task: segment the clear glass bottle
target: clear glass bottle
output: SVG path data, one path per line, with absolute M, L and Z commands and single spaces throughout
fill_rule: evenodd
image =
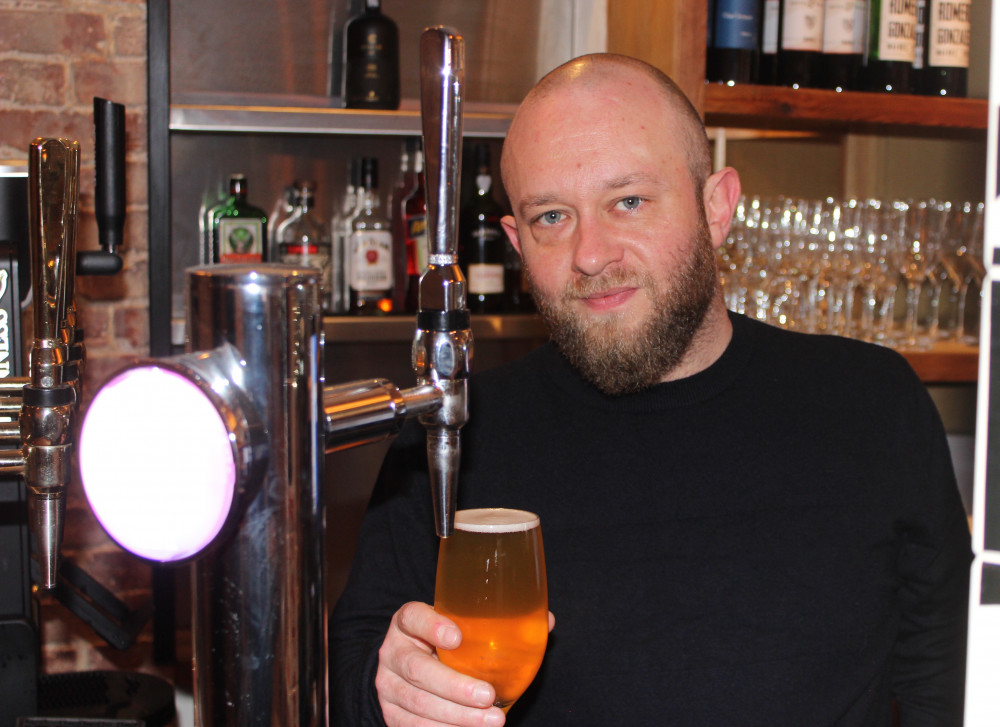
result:
M 267 224 L 267 215 L 262 209 L 251 204 L 247 198 L 249 188 L 244 174 L 232 174 L 229 179 L 229 194 L 225 200 L 211 209 L 212 249 L 212 261 L 218 263 L 251 263 L 264 261 L 267 248 L 266 236 Z
M 314 211 L 315 191 L 315 183 L 311 181 L 298 180 L 294 183 L 295 195 L 295 207 L 291 215 L 278 228 L 277 232 L 280 261 L 287 264 L 310 266 L 320 270 L 321 299 L 324 303 L 324 308 L 328 310 L 332 277 L 331 241 L 326 227 L 318 218 Z
M 392 312 L 393 270 L 393 253 L 391 225 L 381 211 L 378 190 L 378 159 L 366 157 L 361 162 L 361 186 L 358 193 L 358 211 L 352 219 L 351 234 L 348 243 L 350 312 L 356 315 L 384 315 Z
M 347 181 L 344 192 L 336 206 L 337 210 L 331 221 L 332 255 L 332 277 L 330 301 L 330 312 L 337 314 L 348 313 L 350 305 L 348 284 L 349 264 L 347 252 L 352 220 L 357 211 L 357 191 L 360 184 L 360 159 L 352 159 L 349 165 Z

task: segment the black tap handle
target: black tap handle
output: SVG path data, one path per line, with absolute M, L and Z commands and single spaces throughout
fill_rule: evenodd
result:
M 79 252 L 77 258 L 77 272 L 82 275 L 113 274 L 121 270 L 122 262 L 116 251 L 122 245 L 125 216 L 125 109 L 122 104 L 94 97 L 95 150 L 95 212 L 102 252 Z

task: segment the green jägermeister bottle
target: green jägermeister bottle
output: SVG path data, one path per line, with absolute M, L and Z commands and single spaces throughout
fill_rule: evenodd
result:
M 247 199 L 247 182 L 244 174 L 232 174 L 229 179 L 229 195 L 210 211 L 212 235 L 212 260 L 217 263 L 248 263 L 260 262 L 266 259 L 266 244 L 267 215 L 263 210 L 249 203 Z

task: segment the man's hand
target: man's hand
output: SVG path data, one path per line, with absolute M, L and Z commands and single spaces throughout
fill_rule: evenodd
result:
M 496 692 L 489 683 L 462 674 L 444 665 L 436 657 L 434 648 L 453 649 L 460 644 L 462 637 L 460 630 L 454 622 L 438 614 L 427 603 L 411 602 L 401 607 L 394 615 L 380 650 L 375 683 L 384 718 L 389 727 L 430 727 L 434 725 L 449 725 L 467 727 L 497 727 L 504 724 L 505 716 L 502 710 L 492 706 Z

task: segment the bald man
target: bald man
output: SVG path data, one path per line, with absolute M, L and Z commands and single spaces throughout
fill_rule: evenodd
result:
M 540 514 L 545 543 L 551 609 L 557 619 L 539 675 L 505 718 L 515 725 L 788 725 L 889 726 L 895 710 L 904 726 L 960 724 L 970 543 L 943 430 L 925 389 L 901 357 L 887 350 L 845 339 L 789 333 L 725 311 L 713 253 L 724 242 L 740 191 L 738 174 L 727 168 L 712 173 L 707 138 L 698 114 L 668 77 L 638 60 L 603 53 L 576 59 L 551 72 L 530 92 L 514 118 L 504 148 L 501 170 L 513 213 L 501 222 L 519 254 L 552 341 L 517 362 L 473 377 L 459 492 L 459 507 L 518 507 Z M 463 636 L 456 625 L 432 610 L 436 553 L 422 429 L 412 425 L 401 434 L 387 457 L 365 519 L 350 582 L 334 613 L 332 625 L 333 705 L 337 725 L 497 725 L 505 723 L 491 684 L 453 671 L 436 659 L 437 650 L 456 648 Z

